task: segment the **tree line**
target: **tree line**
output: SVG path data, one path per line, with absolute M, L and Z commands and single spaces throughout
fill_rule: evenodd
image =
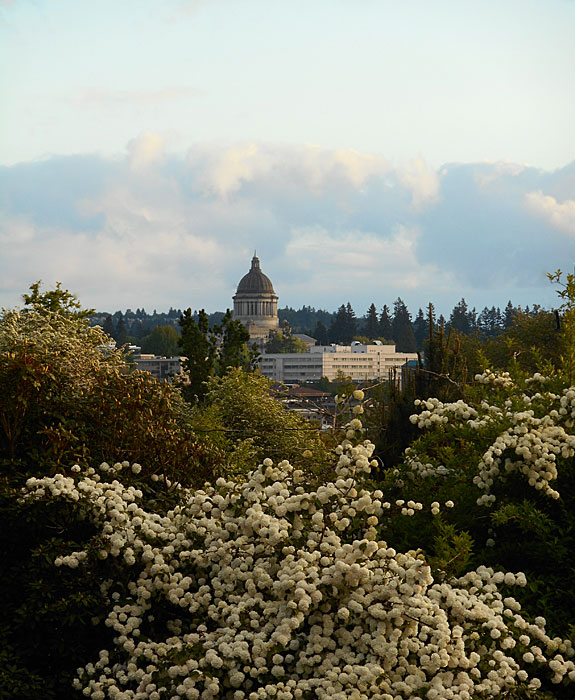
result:
M 512 326 L 514 320 L 521 316 L 532 317 L 543 311 L 540 306 L 527 307 L 514 306 L 510 300 L 502 310 L 499 306 L 485 307 L 479 312 L 474 308 L 470 309 L 464 297 L 457 303 L 447 318 L 441 315 L 437 318 L 433 304 L 428 304 L 424 310 L 420 307 L 414 318 L 403 300 L 399 296 L 391 307 L 385 303 L 379 310 L 375 303 L 371 303 L 365 314 L 358 316 L 349 302 L 340 305 L 335 313 L 305 305 L 298 309 L 287 307 L 278 310 L 280 325 L 289 327 L 293 333 L 304 333 L 314 338 L 319 345 L 338 344 L 349 344 L 354 340 L 369 342 L 377 340 L 387 343 L 395 343 L 397 350 L 403 352 L 414 352 L 421 351 L 430 331 L 430 314 L 437 325 L 468 336 L 477 335 L 484 339 L 494 338 Z M 90 318 L 91 325 L 98 325 L 121 346 L 128 343 L 141 346 L 143 352 L 166 356 L 177 355 L 181 329 L 180 320 L 186 312 L 172 308 L 166 313 L 149 314 L 143 309 L 138 308 L 135 312 L 130 309 L 108 313 L 94 313 Z M 197 323 L 201 313 L 205 315 L 208 327 L 212 329 L 223 322 L 225 314 L 221 312 L 208 313 L 203 310 L 188 311 Z

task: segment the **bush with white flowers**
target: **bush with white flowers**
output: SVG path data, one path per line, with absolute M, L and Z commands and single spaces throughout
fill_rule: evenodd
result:
M 29 479 L 23 497 L 28 500 L 64 499 L 80 506 L 98 531 L 87 548 L 56 558 L 55 566 L 78 568 L 109 562 L 111 574 L 101 585 L 109 604 L 106 618 L 93 621 L 112 629 L 114 643 L 80 669 L 74 685 L 93 700 L 265 699 L 397 700 L 420 697 L 432 700 L 498 698 L 514 688 L 535 692 L 542 684 L 575 682 L 572 643 L 548 636 L 542 617 L 531 622 L 520 613 L 520 604 L 501 589 L 526 585 L 525 574 L 502 573 L 483 566 L 451 580 L 434 581 L 429 564 L 416 552 L 401 553 L 379 537 L 380 527 L 389 517 L 419 517 L 427 508 L 415 501 L 386 502 L 382 491 L 368 486 L 374 445 L 361 439 L 361 422 L 354 418 L 337 453 L 336 479 L 310 488 L 301 470 L 285 461 L 274 463 L 267 458 L 240 483 L 222 479 L 202 490 L 181 489 L 181 503 L 164 515 L 144 509 L 140 489 L 121 483 L 121 468 L 75 469 L 68 475 Z M 441 511 L 438 501 L 429 506 L 434 515 Z
M 496 501 L 493 485 L 512 473 L 522 475 L 530 486 L 556 500 L 560 494 L 551 485 L 557 478 L 557 458 L 572 458 L 575 453 L 575 435 L 569 432 L 575 424 L 575 387 L 564 388 L 561 393 L 538 391 L 547 378 L 538 373 L 525 381 L 526 389 L 513 397 L 509 395 L 498 404 L 483 400 L 477 408 L 461 400 L 453 403 L 444 403 L 436 399 L 418 400 L 414 403 L 421 411 L 411 416 L 411 421 L 421 428 L 442 426 L 454 433 L 462 428 L 475 435 L 478 442 L 483 445 L 482 453 L 476 464 L 476 473 L 472 481 L 481 492 L 477 499 L 478 505 L 490 505 Z M 420 475 L 427 476 L 444 473 L 447 468 L 444 464 L 423 463 L 417 448 L 407 451 L 407 463 Z M 474 377 L 478 383 L 509 390 L 516 388 L 508 373 L 499 374 L 488 371 Z

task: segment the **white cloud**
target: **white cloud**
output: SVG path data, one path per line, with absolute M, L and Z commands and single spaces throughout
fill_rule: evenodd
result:
M 293 187 L 294 185 L 306 188 L 318 196 L 327 188 L 341 182 L 355 189 L 361 187 L 371 177 L 385 175 L 391 168 L 383 157 L 363 153 L 350 149 L 329 150 L 310 144 L 294 147 L 249 143 L 231 145 L 214 145 L 195 147 L 189 151 L 187 158 L 188 165 L 199 170 L 199 182 L 204 191 L 225 197 L 239 190 L 243 184 L 258 181 L 262 183 Z
M 507 160 L 493 162 L 483 161 L 489 166 L 487 170 L 475 173 L 475 180 L 479 187 L 486 187 L 500 179 L 508 177 L 516 177 L 522 174 L 529 166 L 520 164 Z
M 127 145 L 130 167 L 133 171 L 137 172 L 145 169 L 161 160 L 164 156 L 166 143 L 164 136 L 157 133 L 147 132 L 132 140 Z
M 566 200 L 560 204 L 553 196 L 546 195 L 540 190 L 525 194 L 525 199 L 528 209 L 545 220 L 556 229 L 575 237 L 575 200 Z
M 257 248 L 264 270 L 274 282 L 282 304 L 296 306 L 304 303 L 331 309 L 348 300 L 361 312 L 371 303 L 391 303 L 398 295 L 416 306 L 449 298 L 452 305 L 475 289 L 478 306 L 544 302 L 545 272 L 559 268 L 571 254 L 575 215 L 575 201 L 555 199 L 568 190 L 572 169 L 549 174 L 530 168 L 517 178 L 517 168 L 486 164 L 450 165 L 442 169 L 441 180 L 420 158 L 399 169 L 380 156 L 345 149 L 330 150 L 311 145 L 294 146 L 262 143 L 203 144 L 182 155 L 168 150 L 168 136 L 146 132 L 131 141 L 122 157 L 108 160 L 95 156 L 57 158 L 0 169 L 0 184 L 6 209 L 0 228 L 3 255 L 0 259 L 0 305 L 11 306 L 31 282 L 41 278 L 48 284 L 60 281 L 87 305 L 110 310 L 129 307 L 164 308 L 171 306 L 216 309 L 229 307 L 238 280 L 247 271 L 253 248 Z M 496 175 L 497 187 L 482 188 L 476 174 Z M 529 290 L 529 298 L 519 298 L 512 290 L 523 287 Z
M 316 290 L 325 294 L 337 289 L 339 300 L 345 295 L 352 299 L 359 291 L 368 296 L 384 288 L 392 288 L 400 290 L 435 287 L 447 287 L 451 281 L 450 275 L 443 273 L 434 265 L 422 263 L 418 258 L 417 243 L 421 233 L 418 229 L 397 225 L 390 238 L 382 238 L 374 233 L 357 231 L 349 231 L 335 236 L 321 227 L 302 228 L 293 231 L 285 251 L 289 269 L 310 272 L 306 282 L 310 296 Z
M 440 191 L 440 180 L 437 172 L 428 166 L 422 158 L 418 158 L 410 161 L 406 167 L 400 169 L 398 174 L 400 183 L 411 192 L 412 198 L 412 206 L 417 210 L 421 210 L 424 206 L 435 203 L 438 200 Z

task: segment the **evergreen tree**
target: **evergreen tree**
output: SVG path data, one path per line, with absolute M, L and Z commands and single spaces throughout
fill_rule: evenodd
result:
M 380 316 L 379 323 L 379 336 L 389 341 L 393 340 L 393 332 L 390 311 L 389 307 L 386 305 L 384 305 Z
M 516 309 L 509 300 L 507 305 L 503 313 L 503 325 L 505 329 L 509 328 L 513 325 L 514 321 L 520 313 L 520 309 Z
M 375 304 L 372 303 L 369 308 L 367 312 L 366 319 L 364 327 L 364 335 L 368 338 L 373 340 L 379 337 L 380 335 L 379 321 Z
M 142 339 L 142 352 L 151 353 L 165 357 L 172 357 L 177 354 L 178 348 L 179 335 L 174 327 L 170 325 L 161 325 L 155 327 L 149 335 Z
M 258 353 L 253 350 L 248 350 L 248 343 L 250 338 L 249 333 L 245 326 L 239 321 L 233 320 L 231 310 L 228 309 L 222 321 L 221 326 L 215 327 L 214 330 L 221 338 L 221 346 L 218 360 L 219 370 L 219 375 L 223 376 L 230 367 L 246 369 L 250 369 L 255 362 Z
M 354 337 L 357 333 L 357 319 L 354 311 L 349 301 L 346 306 L 347 334 L 350 340 L 345 342 L 351 343 Z
M 417 344 L 415 338 L 410 314 L 404 302 L 398 297 L 394 304 L 394 314 L 392 324 L 393 339 L 396 344 L 396 350 L 402 352 L 416 352 L 417 348 Z
M 463 334 L 468 335 L 472 332 L 475 324 L 474 313 L 470 312 L 464 298 L 463 297 L 453 309 L 449 321 L 449 326 L 453 329 L 458 331 Z
M 503 321 L 500 309 L 493 306 L 489 310 L 486 306 L 479 315 L 478 320 L 478 328 L 481 333 L 487 337 L 495 337 L 503 329 Z
M 182 332 L 178 343 L 182 353 L 186 358 L 182 363 L 189 376 L 189 384 L 184 389 L 184 396 L 189 400 L 201 399 L 205 395 L 207 388 L 206 383 L 209 377 L 214 373 L 216 354 L 216 344 L 214 336 L 209 331 L 209 322 L 205 310 L 201 309 L 196 322 L 189 307 L 181 316 L 179 322 Z
M 122 347 L 124 345 L 128 342 L 128 338 L 126 326 L 123 315 L 120 311 L 118 320 L 116 325 L 114 338 L 115 338 L 118 347 Z
M 103 329 L 106 334 L 114 339 L 115 333 L 115 328 L 112 317 L 109 313 L 104 320 Z
M 338 309 L 330 327 L 329 333 L 330 341 L 341 344 L 350 344 L 356 333 L 356 318 L 349 301 L 346 305 L 341 305 Z
M 429 334 L 429 324 L 423 313 L 422 309 L 419 308 L 417 316 L 413 323 L 413 329 L 415 337 L 418 350 L 422 350 L 424 342 L 427 338 Z
M 312 334 L 312 335 L 316 340 L 316 345 L 328 345 L 330 341 L 327 327 L 325 325 L 322 321 L 318 321 Z

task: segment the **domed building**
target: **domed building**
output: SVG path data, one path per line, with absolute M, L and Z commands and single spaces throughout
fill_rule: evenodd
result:
M 233 318 L 243 323 L 250 333 L 250 339 L 262 342 L 266 340 L 270 332 L 279 327 L 279 319 L 277 313 L 277 305 L 278 297 L 275 293 L 271 280 L 261 271 L 259 259 L 254 251 L 250 271 L 240 280 L 236 293 L 233 297 Z

